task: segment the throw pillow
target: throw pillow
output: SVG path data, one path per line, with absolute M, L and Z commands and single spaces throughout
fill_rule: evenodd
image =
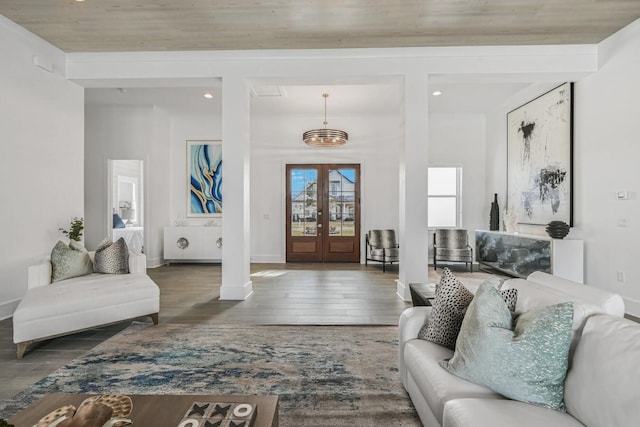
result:
M 69 278 L 86 275 L 92 273 L 93 269 L 91 259 L 85 248 L 79 243 L 72 240 L 69 245 L 59 240 L 52 250 L 51 255 L 52 277 L 52 283 Z
M 418 334 L 418 338 L 427 340 L 449 348 L 454 349 L 458 333 L 460 329 L 466 310 L 473 298 L 473 294 L 464 287 L 448 268 L 445 268 L 439 284 L 436 288 L 436 292 L 430 319 L 422 328 Z
M 119 214 L 115 213 L 114 212 L 112 221 L 113 223 L 113 228 L 126 228 L 126 224 L 123 221 Z
M 123 237 L 114 242 L 112 242 L 110 238 L 105 238 L 101 243 L 96 251 L 94 259 L 94 271 L 98 273 L 115 274 L 124 274 L 129 273 L 128 261 L 129 255 L 127 245 Z
M 462 326 L 453 357 L 448 361 L 441 362 L 442 366 L 454 375 L 487 387 L 509 398 L 516 400 L 557 410 L 564 410 L 563 396 L 564 392 L 564 381 L 568 366 L 568 354 L 572 336 L 573 304 L 569 302 L 548 306 L 538 310 L 524 313 L 512 321 L 512 316 L 501 296 L 493 287 L 482 284 L 469 307 Z
M 449 269 L 445 268 L 440 282 L 436 289 L 431 316 L 429 320 L 419 331 L 418 338 L 427 340 L 451 349 L 455 349 L 456 342 L 466 311 L 474 296 L 454 275 Z M 507 289 L 500 292 L 509 309 L 514 312 L 517 300 L 517 289 Z

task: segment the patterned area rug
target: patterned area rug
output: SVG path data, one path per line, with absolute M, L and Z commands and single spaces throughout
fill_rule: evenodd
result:
M 421 426 L 420 422 L 408 396 L 400 382 L 397 366 L 397 327 L 200 325 L 162 324 L 158 326 L 135 324 L 16 396 L 0 412 L 0 417 L 7 418 L 47 393 L 204 394 L 265 394 L 278 395 L 280 399 L 280 426 Z

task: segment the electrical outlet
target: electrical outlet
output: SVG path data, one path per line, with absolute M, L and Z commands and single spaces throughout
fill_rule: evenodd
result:
M 616 277 L 618 282 L 625 282 L 625 273 L 622 271 L 617 271 L 616 273 Z

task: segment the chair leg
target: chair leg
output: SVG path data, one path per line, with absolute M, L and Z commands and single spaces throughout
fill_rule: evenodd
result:
M 383 265 L 383 273 L 387 272 L 386 271 L 386 264 L 384 260 L 382 261 Z

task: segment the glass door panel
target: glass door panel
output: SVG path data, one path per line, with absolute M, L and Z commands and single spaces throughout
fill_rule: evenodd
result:
M 329 228 L 331 236 L 355 236 L 354 215 L 355 217 L 355 202 L 356 194 L 355 190 L 356 176 L 356 170 L 352 168 L 346 168 L 342 169 L 329 169 L 329 189 L 330 221 Z
M 318 171 L 313 169 L 293 169 L 290 171 L 291 193 L 291 236 L 317 236 L 318 203 Z

